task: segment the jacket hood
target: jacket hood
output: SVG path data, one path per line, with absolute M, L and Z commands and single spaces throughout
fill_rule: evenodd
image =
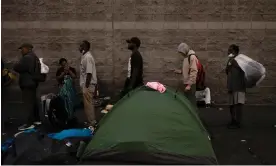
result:
M 188 56 L 191 55 L 195 55 L 195 51 L 193 50 L 189 50 L 188 55 Z
M 182 53 L 186 55 L 187 55 L 190 49 L 188 45 L 185 43 L 181 43 L 178 47 L 177 51 Z

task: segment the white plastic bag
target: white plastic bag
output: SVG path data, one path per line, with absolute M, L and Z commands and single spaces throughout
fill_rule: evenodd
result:
M 245 55 L 241 54 L 239 54 L 235 59 L 242 70 L 244 71 L 246 79 L 246 84 L 247 88 L 251 88 L 255 86 L 258 86 L 263 79 L 265 78 L 266 70 L 263 65 L 256 61 L 252 59 Z
M 41 65 L 41 73 L 44 74 L 50 73 L 49 72 L 49 67 L 43 63 L 43 58 L 39 58 Z

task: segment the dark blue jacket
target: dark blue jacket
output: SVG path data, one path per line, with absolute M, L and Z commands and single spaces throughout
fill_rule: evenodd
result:
M 246 92 L 246 84 L 245 75 L 244 71 L 240 68 L 237 62 L 234 58 L 230 58 L 227 64 L 226 70 L 227 78 L 227 86 L 228 92 Z
M 14 71 L 15 71 L 20 74 L 19 79 L 19 85 L 21 89 L 28 88 L 37 88 L 38 84 L 33 78 L 34 78 L 34 75 L 37 64 L 36 59 L 37 61 L 37 59 L 36 55 L 32 52 L 29 52 L 29 53 L 23 56 L 22 57 L 18 63 L 14 65 Z

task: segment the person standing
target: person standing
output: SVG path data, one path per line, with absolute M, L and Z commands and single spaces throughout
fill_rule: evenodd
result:
M 197 68 L 197 57 L 195 56 L 195 52 L 192 50 L 190 48 L 186 43 L 181 43 L 178 47 L 178 52 L 180 55 L 184 57 L 182 68 L 182 70 L 177 69 L 173 71 L 178 74 L 182 74 L 183 76 L 183 82 L 184 88 L 183 88 L 185 96 L 189 99 L 192 104 L 196 107 L 196 95 L 195 97 L 196 89 L 196 82 L 198 69 Z
M 245 98 L 246 86 L 245 75 L 244 71 L 240 68 L 236 60 L 235 61 L 235 57 L 237 57 L 239 53 L 239 48 L 238 46 L 233 44 L 229 46 L 228 51 L 228 55 L 229 59 L 226 67 L 227 81 L 227 87 L 229 95 L 230 112 L 231 116 L 231 121 L 228 125 L 228 128 L 232 129 L 236 129 L 241 127 L 242 114 L 243 106 L 245 103 Z
M 128 44 L 128 49 L 132 51 L 130 58 L 129 57 L 128 70 L 127 77 L 125 83 L 123 91 L 122 89 L 121 97 L 122 97 L 130 91 L 138 87 L 143 85 L 143 59 L 139 51 L 139 50 L 141 43 L 140 39 L 137 37 L 133 37 L 130 39 L 126 40 L 126 41 Z
M 36 125 L 40 125 L 41 123 L 39 115 L 39 109 L 37 96 L 37 90 L 39 83 L 34 79 L 36 70 L 40 71 L 40 64 L 39 60 L 33 51 L 33 46 L 28 43 L 24 43 L 26 44 L 22 44 L 19 48 L 21 51 L 22 56 L 19 62 L 14 65 L 14 71 L 15 71 L 20 74 L 19 79 L 19 85 L 21 89 L 23 102 L 24 111 L 29 112 L 28 119 L 25 124 L 19 127 L 18 129 L 21 130 L 31 129 L 35 127 L 34 124 Z
M 77 74 L 76 75 L 76 71 L 75 68 L 74 68 L 70 66 L 69 65 L 67 61 L 67 59 L 63 58 L 62 57 L 59 61 L 59 63 L 61 67 L 57 70 L 56 74 L 56 78 L 58 82 L 59 86 L 61 86 L 63 84 L 65 76 L 70 76 L 73 80 L 75 79 Z
M 88 120 L 88 125 L 91 126 L 95 126 L 96 124 L 96 118 L 94 105 L 93 100 L 94 95 L 95 87 L 97 83 L 97 78 L 95 62 L 94 58 L 90 52 L 90 44 L 88 41 L 84 40 L 80 45 L 79 50 L 82 54 L 80 66 L 80 85 L 83 95 L 84 110 Z

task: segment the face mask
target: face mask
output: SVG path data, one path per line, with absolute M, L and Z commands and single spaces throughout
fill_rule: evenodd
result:
M 84 52 L 86 51 L 82 50 L 82 54 L 86 53 Z
M 234 56 L 232 53 L 227 56 L 230 58 L 234 57 Z

